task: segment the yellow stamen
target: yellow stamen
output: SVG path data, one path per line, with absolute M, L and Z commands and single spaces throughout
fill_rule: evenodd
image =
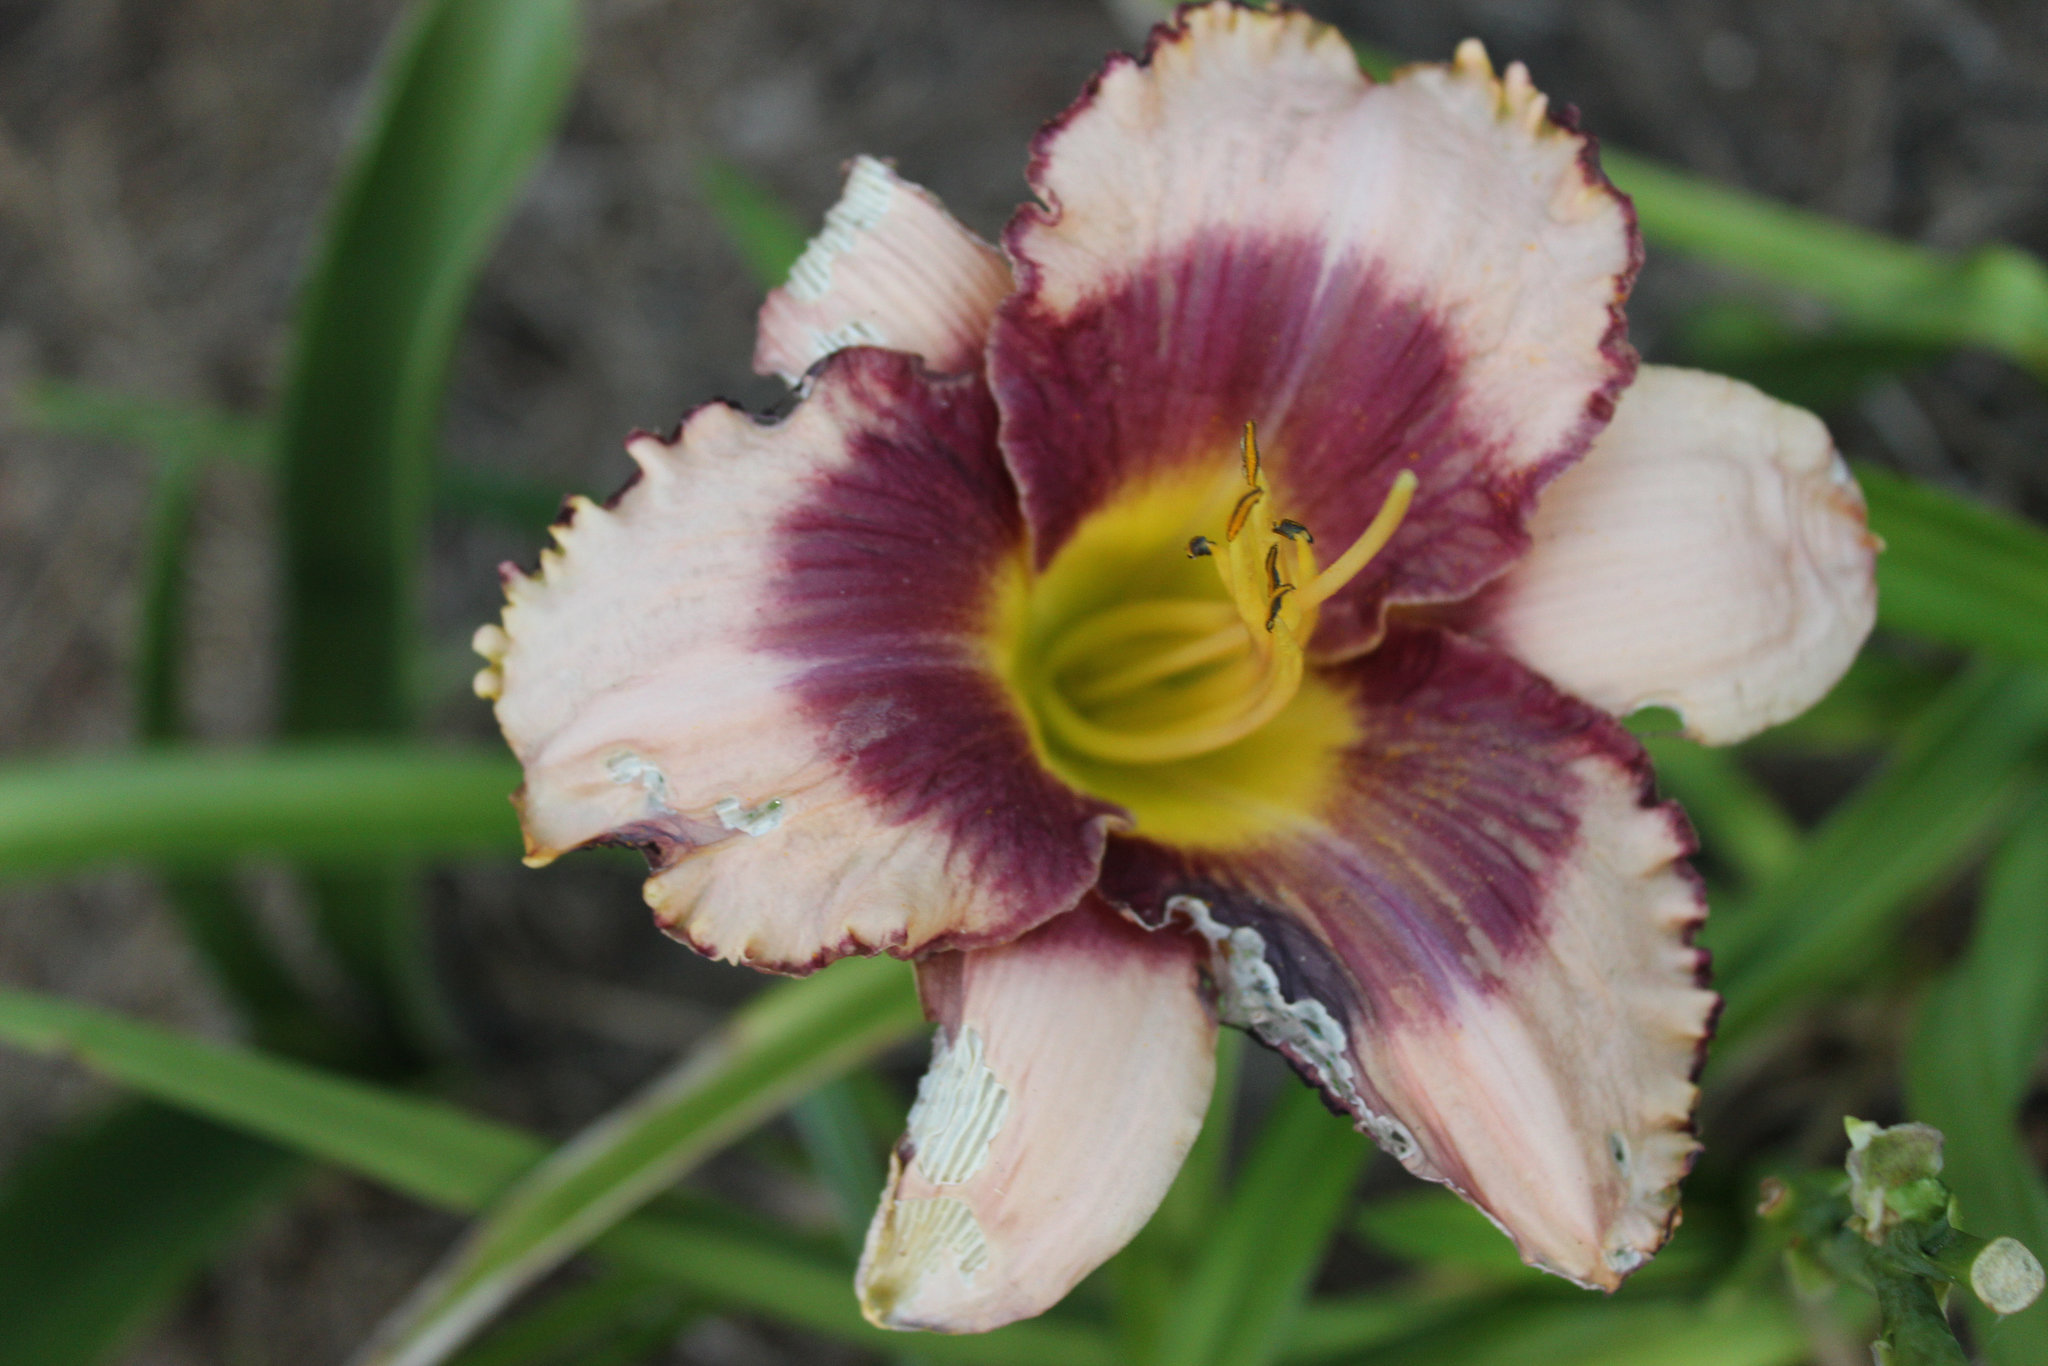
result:
M 1047 656 L 1047 672 L 1056 678 L 1084 659 L 1114 654 L 1141 638 L 1211 633 L 1227 623 L 1234 627 L 1235 613 L 1229 605 L 1206 599 L 1155 599 L 1120 604 L 1088 618 L 1062 637 Z
M 1411 470 L 1402 470 L 1396 477 L 1379 512 L 1358 539 L 1334 562 L 1309 583 L 1303 593 L 1306 609 L 1318 606 L 1356 577 L 1393 537 L 1409 510 L 1419 481 Z
M 1054 688 L 1041 699 L 1042 714 L 1052 730 L 1076 749 L 1095 758 L 1120 763 L 1163 763 L 1208 753 L 1246 738 L 1277 717 L 1299 689 L 1303 658 L 1298 648 L 1274 652 L 1273 661 L 1281 667 L 1266 670 L 1255 690 L 1228 712 L 1200 715 L 1168 727 L 1151 730 L 1112 729 L 1087 720 Z
M 1190 758 L 1242 741 L 1279 716 L 1302 686 L 1305 644 L 1315 630 L 1317 607 L 1357 576 L 1392 539 L 1412 504 L 1418 481 L 1410 470 L 1397 474 L 1381 508 L 1361 535 L 1332 563 L 1318 573 L 1312 535 L 1301 523 L 1282 518 L 1247 535 L 1253 512 L 1266 495 L 1255 427 L 1247 422 L 1241 449 L 1246 486 L 1229 513 L 1221 546 L 1199 535 L 1187 543 L 1190 556 L 1213 558 L 1226 600 L 1157 599 L 1119 604 L 1086 618 L 1059 637 L 1045 656 L 1040 713 L 1049 733 L 1078 753 L 1109 763 L 1152 764 Z
M 1197 667 L 1243 653 L 1248 645 L 1246 637 L 1233 612 L 1229 624 L 1207 635 L 1150 658 L 1068 689 L 1073 701 L 1084 704 L 1106 702 Z M 1211 604 L 1229 612 L 1222 604 Z

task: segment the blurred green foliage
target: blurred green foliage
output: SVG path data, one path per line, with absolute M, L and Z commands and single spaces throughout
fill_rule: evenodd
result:
M 704 1314 L 746 1314 L 887 1355 L 940 1363 L 1219 1366 L 1318 1361 L 1786 1366 L 1810 1358 L 1816 1332 L 1870 1335 L 1876 1305 L 1844 1288 L 1814 1300 L 1775 1272 L 1781 1245 L 1752 1215 L 1755 1173 L 1707 1166 L 1694 1178 L 1685 1233 L 1614 1301 L 1599 1302 L 1528 1271 L 1480 1216 L 1441 1191 L 1357 1199 L 1366 1146 L 1302 1089 L 1242 1118 L 1231 1042 L 1208 1126 L 1154 1223 L 1060 1312 L 977 1339 L 894 1339 L 859 1319 L 847 1278 L 887 1142 L 887 1087 L 861 1063 L 918 1021 L 900 964 L 852 963 L 774 992 L 734 1019 L 712 1064 L 690 1063 L 562 1148 L 438 1099 L 440 1012 L 411 897 L 411 870 L 427 859 L 516 856 L 509 759 L 418 742 L 420 556 L 429 509 L 538 529 L 554 495 L 448 466 L 435 445 L 448 359 L 471 287 L 507 207 L 552 133 L 575 72 L 574 0 L 420 0 L 392 41 L 359 146 L 314 253 L 278 411 L 256 419 L 188 411 L 50 381 L 17 396 L 27 421 L 149 448 L 157 458 L 136 657 L 138 751 L 0 766 L 0 877 L 54 877 L 113 859 L 154 867 L 251 1045 L 206 1043 L 34 993 L 0 991 L 0 1039 L 72 1058 L 137 1096 L 48 1136 L 0 1182 L 0 1366 L 76 1366 L 109 1360 L 212 1258 L 316 1165 L 350 1171 L 478 1223 L 365 1360 L 509 1366 L 640 1361 Z M 2048 533 L 1949 493 L 1866 468 L 1872 525 L 1884 538 L 1880 636 L 1828 703 L 1734 753 L 1699 749 L 1639 717 L 1663 779 L 1703 830 L 1715 892 L 1724 1058 L 1751 1059 L 1831 1005 L 1863 998 L 1913 1020 L 1902 1079 L 1909 1112 L 1949 1133 L 1947 1181 L 1970 1228 L 2048 1243 L 2048 1192 L 2017 1127 L 2048 1025 Z M 1608 152 L 1653 247 L 1693 254 L 1818 305 L 1798 326 L 1742 297 L 1703 308 L 1679 341 L 1688 356 L 1822 409 L 1958 346 L 1985 349 L 2048 378 L 2048 271 L 2007 246 L 1946 257 Z M 184 549 L 195 477 L 216 458 L 265 467 L 282 492 L 284 727 L 273 747 L 217 752 L 183 746 Z M 804 1160 L 842 1211 L 841 1237 L 826 1243 L 673 1186 L 697 1162 L 792 1105 Z M 327 951 L 355 988 L 348 1009 L 316 1004 L 242 900 L 231 871 L 251 854 L 289 859 L 313 895 Z M 741 262 L 765 285 L 779 281 L 803 245 L 803 229 L 735 167 L 706 161 L 698 182 Z M 1753 765 L 1789 753 L 1858 757 L 1870 775 L 1809 829 L 1792 820 Z M 1990 856 L 1970 945 L 1952 965 L 1901 953 L 1906 924 L 1938 897 L 1964 889 Z M 1981 1356 L 2002 1366 L 2048 1361 L 2048 1319 L 2040 1309 L 1977 1326 Z M 1317 1273 L 1337 1246 L 1380 1267 L 1369 1292 L 1317 1295 Z M 545 1274 L 587 1249 L 594 1267 L 491 1319 Z

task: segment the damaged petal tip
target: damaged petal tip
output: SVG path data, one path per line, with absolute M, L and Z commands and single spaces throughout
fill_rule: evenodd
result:
M 896 1331 L 944 1327 L 919 1312 L 920 1301 L 957 1299 L 989 1261 L 989 1244 L 981 1225 L 966 1202 L 951 1196 L 897 1198 L 888 1194 L 872 1223 L 855 1285 L 863 1315 L 875 1326 Z M 897 1184 L 892 1172 L 891 1189 Z

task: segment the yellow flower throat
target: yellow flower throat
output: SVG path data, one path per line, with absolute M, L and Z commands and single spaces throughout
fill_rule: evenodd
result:
M 1049 633 L 1027 690 L 1046 741 L 1093 765 L 1161 765 L 1206 755 L 1241 742 L 1279 718 L 1303 686 L 1305 645 L 1313 637 L 1319 606 L 1358 575 L 1389 542 L 1409 510 L 1418 481 L 1411 471 L 1401 471 L 1371 524 L 1340 556 L 1319 569 L 1311 532 L 1300 521 L 1274 516 L 1253 423 L 1246 423 L 1242 443 L 1243 487 L 1230 510 L 1219 542 L 1201 534 L 1186 543 L 1189 557 L 1212 561 L 1225 597 L 1149 596 L 1104 602 L 1098 593 Z

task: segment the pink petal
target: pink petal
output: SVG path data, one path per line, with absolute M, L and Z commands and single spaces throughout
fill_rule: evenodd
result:
M 863 156 L 851 162 L 845 189 L 784 285 L 770 293 L 761 310 L 754 364 L 757 373 L 778 373 L 794 384 L 822 357 L 849 346 L 879 346 L 918 354 L 934 371 L 957 372 L 978 368 L 994 309 L 1011 287 L 1010 271 L 997 251 L 955 221 L 929 192 L 901 178 L 883 161 Z
M 1279 488 L 1274 510 L 1310 523 L 1319 541 L 1341 549 L 1368 524 L 1400 468 L 1417 473 L 1421 490 L 1393 546 L 1326 610 L 1317 648 L 1340 656 L 1371 644 L 1381 603 L 1457 600 L 1491 578 L 1527 546 L 1523 524 L 1539 486 L 1585 451 L 1635 367 L 1619 310 L 1640 259 L 1631 210 L 1599 173 L 1589 140 L 1554 121 L 1519 64 L 1497 80 L 1476 43 L 1462 48 L 1454 65 L 1411 67 L 1389 85 L 1370 84 L 1340 36 L 1299 13 L 1263 13 L 1218 3 L 1188 10 L 1157 33 L 1143 63 L 1115 56 L 1081 101 L 1039 136 L 1030 179 L 1048 208 L 1023 209 L 1006 237 L 1021 285 L 998 314 L 989 367 L 1041 564 L 1090 512 L 1132 483 L 1195 468 L 1228 477 L 1243 422 L 1256 420 Z
M 1693 737 L 1728 744 L 1798 714 L 1820 698 L 1844 672 L 1875 622 L 1874 539 L 1867 530 L 1862 496 L 1819 420 L 1736 381 L 1692 371 L 1646 366 L 1588 457 L 1545 490 L 1532 523 L 1535 547 L 1479 605 L 1474 628 L 1573 692 L 1619 714 L 1656 704 L 1681 712 Z
M 1677 1218 L 1676 1184 L 1693 1160 L 1694 1076 L 1717 999 L 1702 987 L 1706 955 L 1690 943 L 1705 910 L 1698 883 L 1682 860 L 1694 844 L 1678 809 L 1654 803 L 1642 750 L 1614 721 L 1502 656 L 1442 633 L 1394 626 L 1379 650 L 1329 675 L 1352 693 L 1359 734 L 1325 808 L 1296 834 L 1238 854 L 1200 854 L 1118 837 L 1110 842 L 1102 890 L 1150 923 L 1188 922 L 1209 938 L 1223 1019 L 1253 1027 L 1416 1174 L 1448 1183 L 1504 1227 L 1529 1262 L 1587 1285 L 1611 1287 L 1661 1245 Z
M 644 435 L 628 445 L 643 474 L 610 508 L 578 501 L 533 578 L 511 573 L 503 625 L 479 632 L 479 647 L 494 661 L 479 679 L 527 776 L 520 808 L 532 863 L 592 842 L 639 846 L 655 868 L 646 893 L 667 929 L 707 954 L 797 972 L 846 953 L 965 946 L 1006 940 L 1073 906 L 1092 884 L 1110 808 L 1072 793 L 1042 769 L 984 645 L 996 585 L 1022 554 L 1014 495 L 993 448 L 993 408 L 979 379 L 932 380 L 909 355 L 859 349 L 840 354 L 818 374 L 813 392 L 783 421 L 768 424 L 722 404 L 698 409 L 670 444 Z
M 1199 1130 L 1213 1083 L 1215 1025 L 1200 996 L 1196 943 L 1186 935 L 1140 931 L 1093 899 L 1009 946 L 927 959 L 918 968 L 928 1008 L 940 1025 L 932 1062 L 892 1164 L 890 1182 L 870 1229 L 857 1283 L 864 1311 L 879 1326 L 975 1333 L 1040 1313 L 1133 1237 L 1161 1201 Z

